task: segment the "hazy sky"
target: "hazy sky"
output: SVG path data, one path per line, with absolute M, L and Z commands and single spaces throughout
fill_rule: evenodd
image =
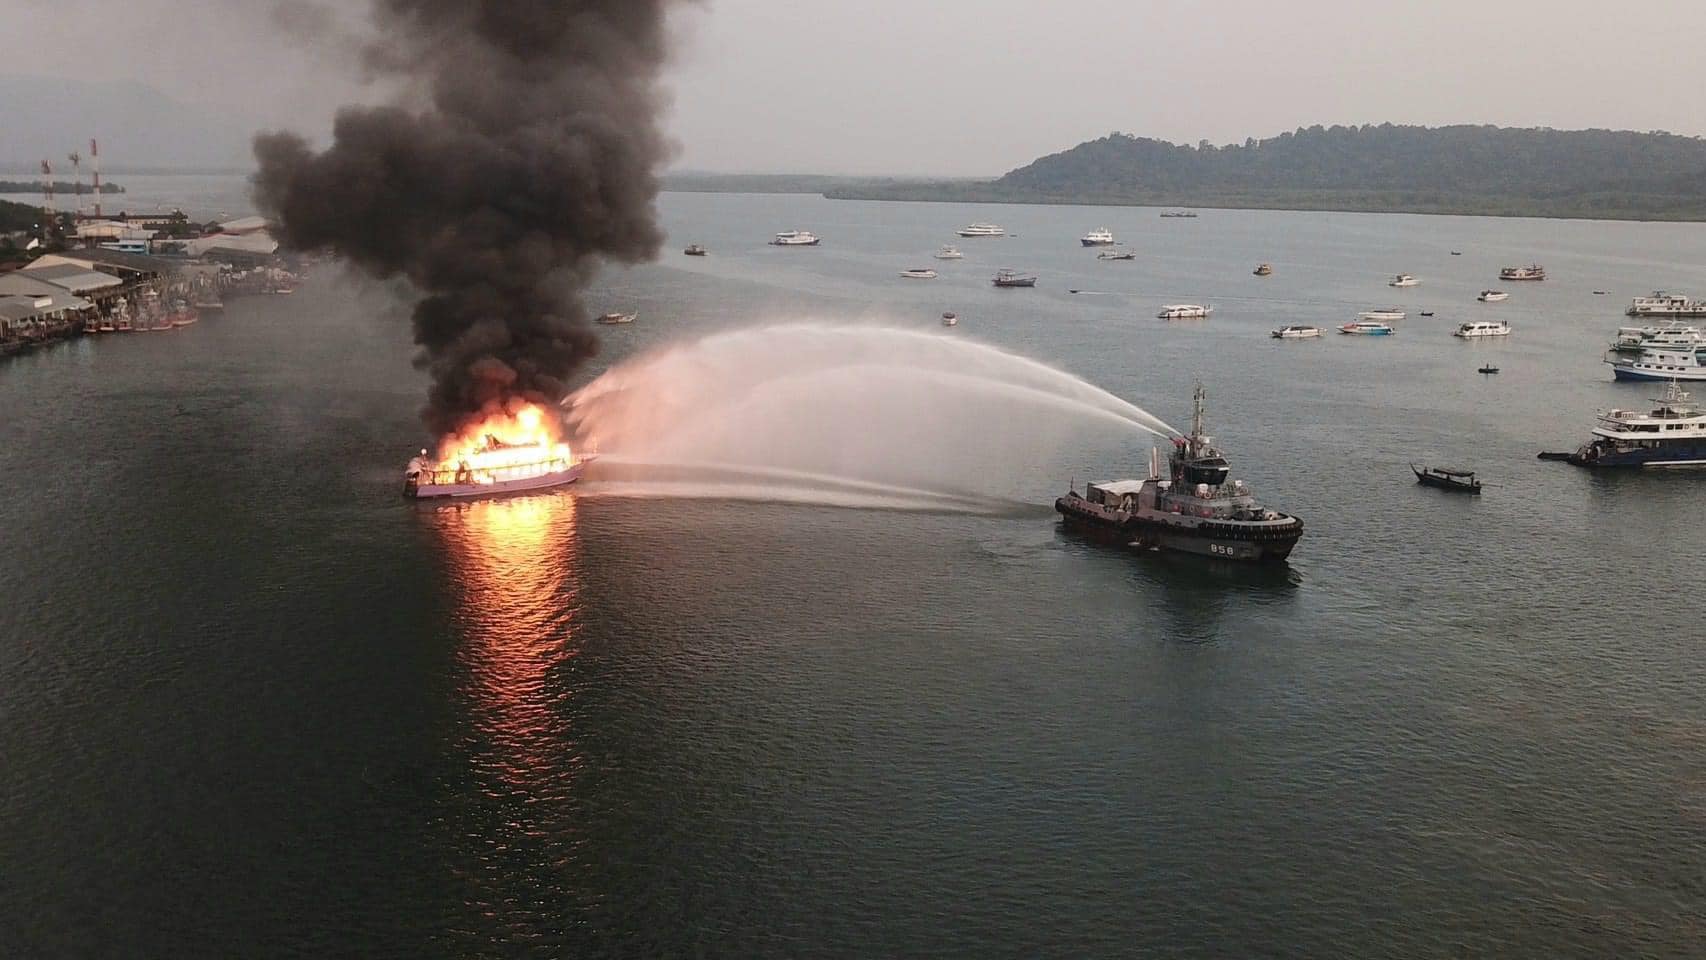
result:
M 1608 127 L 1706 134 L 1697 40 L 1706 36 L 1706 3 L 1495 0 L 1398 4 L 1351 0 L 1164 2 L 1153 0 L 711 0 L 679 14 L 680 52 L 669 78 L 675 104 L 665 124 L 681 145 L 677 168 L 738 171 L 992 175 L 1113 130 L 1179 141 L 1236 141 L 1318 123 L 1406 122 Z M 323 132 L 337 103 L 359 93 L 350 59 L 282 35 L 266 12 L 272 0 L 4 0 L 7 34 L 31 41 L 9 45 L 4 71 L 145 82 L 178 99 L 273 125 Z M 359 11 L 361 0 L 335 5 Z

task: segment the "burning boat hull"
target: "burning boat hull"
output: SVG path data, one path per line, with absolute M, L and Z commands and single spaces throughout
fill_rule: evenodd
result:
M 405 476 L 404 495 L 412 499 L 473 498 L 488 497 L 547 489 L 571 483 L 580 477 L 586 465 L 585 460 L 576 462 L 564 469 L 544 472 L 528 476 L 480 481 L 470 477 L 439 477 L 411 471 Z

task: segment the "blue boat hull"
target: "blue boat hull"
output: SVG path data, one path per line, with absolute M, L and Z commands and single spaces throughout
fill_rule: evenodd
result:
M 1622 451 L 1589 448 L 1570 457 L 1570 462 L 1580 466 L 1597 468 L 1687 467 L 1706 466 L 1706 440 L 1692 441 L 1672 441 L 1659 448 L 1644 448 Z
M 1687 381 L 1706 380 L 1706 368 L 1693 369 L 1668 373 L 1651 372 L 1619 366 L 1613 366 L 1614 378 L 1620 381 L 1668 381 L 1674 379 Z

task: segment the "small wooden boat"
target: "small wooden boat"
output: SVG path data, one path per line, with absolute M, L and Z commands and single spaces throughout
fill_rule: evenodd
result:
M 1591 292 L 1595 295 L 1606 295 L 1608 291 L 1602 290 L 1595 290 Z
M 1455 250 L 1450 251 L 1450 256 L 1461 256 L 1463 252 Z
M 1491 365 L 1485 365 L 1477 369 L 1480 374 L 1497 374 L 1501 371 L 1499 367 Z
M 1434 311 L 1420 311 L 1419 315 L 1422 317 L 1430 317 L 1434 316 Z
M 1476 479 L 1473 471 L 1421 466 L 1411 462 L 1411 468 L 1420 484 L 1454 491 L 1479 494 L 1482 484 Z

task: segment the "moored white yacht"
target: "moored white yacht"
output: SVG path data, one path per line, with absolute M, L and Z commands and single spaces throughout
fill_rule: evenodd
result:
M 1509 336 L 1511 328 L 1507 322 L 1501 321 L 1479 321 L 1462 323 L 1452 335 L 1463 339 Z
M 1340 333 L 1350 335 L 1381 336 L 1391 335 L 1395 332 L 1393 327 L 1383 322 L 1364 320 L 1360 320 L 1342 325 L 1339 329 Z
M 1157 315 L 1158 319 L 1172 320 L 1187 319 L 1204 319 L 1212 314 L 1212 306 L 1193 304 L 1170 304 L 1163 306 Z
M 1673 322 L 1659 325 L 1650 325 L 1638 327 L 1620 327 L 1610 348 L 1616 351 L 1628 353 L 1639 353 L 1649 345 L 1688 347 L 1706 342 L 1706 335 L 1697 327 Z
M 944 245 L 934 254 L 934 258 L 940 260 L 959 259 L 963 258 L 963 253 L 953 246 L 949 245 Z
M 1485 289 L 1477 296 L 1477 300 L 1483 302 L 1499 302 L 1509 299 L 1509 294 L 1502 291 L 1490 289 Z
M 1110 230 L 1105 227 L 1099 227 L 1090 231 L 1080 238 L 1082 245 L 1086 247 L 1113 245 L 1116 241 Z
M 982 237 L 1001 237 L 1005 235 L 1005 230 L 1002 226 L 986 223 L 974 223 L 958 229 L 958 235 L 963 238 Z
M 904 278 L 915 279 L 935 279 L 938 275 L 934 269 L 919 267 L 921 268 L 912 268 L 901 271 L 900 276 Z
M 1706 380 L 1706 343 L 1696 339 L 1680 337 L 1649 341 L 1636 352 L 1615 352 L 1604 359 L 1613 367 L 1614 378 L 1618 380 L 1675 380 L 1698 381 Z
M 1409 287 L 1419 285 L 1420 281 L 1413 276 L 1405 274 L 1400 274 L 1393 277 L 1388 283 L 1389 286 L 1396 287 Z
M 1271 337 L 1281 339 L 1307 339 L 1318 338 L 1322 336 L 1321 328 L 1309 325 L 1288 325 L 1271 331 Z
M 793 230 L 777 233 L 769 245 L 778 246 L 814 246 L 820 244 L 820 238 L 808 231 Z
M 1359 312 L 1355 318 L 1359 321 L 1364 321 L 1386 323 L 1402 321 L 1407 317 L 1406 312 L 1394 306 L 1393 308 L 1371 310 Z
M 1630 306 L 1626 311 L 1626 315 L 1632 317 L 1654 317 L 1691 318 L 1706 317 L 1706 301 L 1695 300 L 1683 295 L 1674 295 L 1661 291 L 1656 291 L 1650 296 L 1633 298 Z

